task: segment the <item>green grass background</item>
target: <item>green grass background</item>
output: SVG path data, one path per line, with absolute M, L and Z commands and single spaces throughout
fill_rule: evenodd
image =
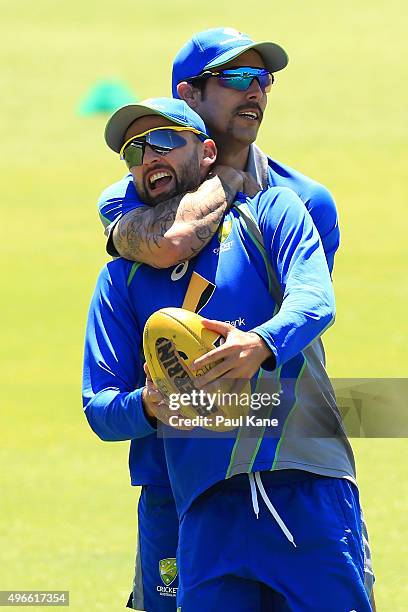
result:
M 407 54 L 407 11 L 403 0 L 346 0 L 338 2 L 320 0 L 208 2 L 127 0 L 72 2 L 0 0 L 1 100 L 0 124 L 2 235 L 2 305 L 1 348 L 0 589 L 70 589 L 72 610 L 120 610 L 127 596 L 132 575 L 135 534 L 136 492 L 128 484 L 126 443 L 101 443 L 88 428 L 81 411 L 80 386 L 83 337 L 87 308 L 98 270 L 106 259 L 95 203 L 100 190 L 123 174 L 123 165 L 105 146 L 102 135 L 106 117 L 80 118 L 76 111 L 80 100 L 96 79 L 114 77 L 125 80 L 141 98 L 170 92 L 170 64 L 176 52 L 194 31 L 218 25 L 231 25 L 261 39 L 277 40 L 288 50 L 291 60 L 288 69 L 278 75 L 259 139 L 260 145 L 275 158 L 294 166 L 330 187 L 338 203 L 343 239 L 336 263 L 337 324 L 325 335 L 330 374 L 337 376 L 402 376 L 406 375 L 407 221 L 406 157 L 407 145 L 407 83 L 402 66 Z M 378 609 L 395 612 L 407 609 L 406 484 L 407 441 L 394 439 L 355 441 L 362 498 L 370 531 L 376 571 Z

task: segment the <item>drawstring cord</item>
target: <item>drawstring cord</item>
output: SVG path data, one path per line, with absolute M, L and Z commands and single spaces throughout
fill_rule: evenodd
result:
M 259 518 L 259 507 L 257 495 L 255 482 L 253 473 L 249 473 L 249 478 L 251 493 L 253 509 L 257 519 Z
M 259 519 L 259 507 L 257 493 L 257 488 L 269 511 L 289 541 L 296 547 L 296 545 L 293 536 L 279 515 L 268 496 L 263 485 L 259 471 L 257 472 L 248 474 L 251 492 L 252 503 L 255 515 Z

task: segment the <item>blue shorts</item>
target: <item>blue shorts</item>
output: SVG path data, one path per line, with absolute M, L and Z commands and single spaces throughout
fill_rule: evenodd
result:
M 179 524 L 173 495 L 170 487 L 148 485 L 142 487 L 138 508 L 138 544 L 133 591 L 129 599 L 127 607 L 148 612 L 176 612 L 176 596 L 178 585 L 178 575 L 176 561 L 176 552 L 178 540 L 178 528 Z
M 256 503 L 250 487 L 248 475 L 240 475 L 218 483 L 196 499 L 181 521 L 179 535 L 178 563 L 180 581 L 177 600 L 179 612 L 205 612 L 209 610 L 243 612 L 367 612 L 371 610 L 368 596 L 364 586 L 364 548 L 360 507 L 357 488 L 347 480 L 319 476 L 296 470 L 278 472 L 261 472 L 260 476 L 267 496 L 293 537 L 296 547 L 288 539 L 260 496 Z M 254 507 L 259 502 L 259 519 L 255 516 Z

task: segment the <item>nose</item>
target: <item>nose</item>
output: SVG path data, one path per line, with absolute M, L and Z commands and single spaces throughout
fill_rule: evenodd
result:
M 143 160 L 143 164 L 149 164 L 154 163 L 160 160 L 162 156 L 150 146 L 150 145 L 146 143 L 144 151 Z
M 255 78 L 254 78 L 246 92 L 246 96 L 248 100 L 259 102 L 262 98 L 264 95 L 264 93 L 261 88 L 257 79 Z

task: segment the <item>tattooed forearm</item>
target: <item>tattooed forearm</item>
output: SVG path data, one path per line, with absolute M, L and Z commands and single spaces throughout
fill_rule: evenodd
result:
M 229 182 L 218 176 L 213 176 L 202 183 L 196 191 L 178 195 L 153 207 L 142 207 L 135 209 L 124 216 L 114 229 L 113 238 L 114 245 L 120 255 L 128 259 L 140 261 L 159 268 L 169 267 L 194 256 L 209 242 L 218 228 L 228 206 L 233 202 L 236 192 L 240 186 L 237 172 L 230 170 L 236 174 L 226 173 Z

